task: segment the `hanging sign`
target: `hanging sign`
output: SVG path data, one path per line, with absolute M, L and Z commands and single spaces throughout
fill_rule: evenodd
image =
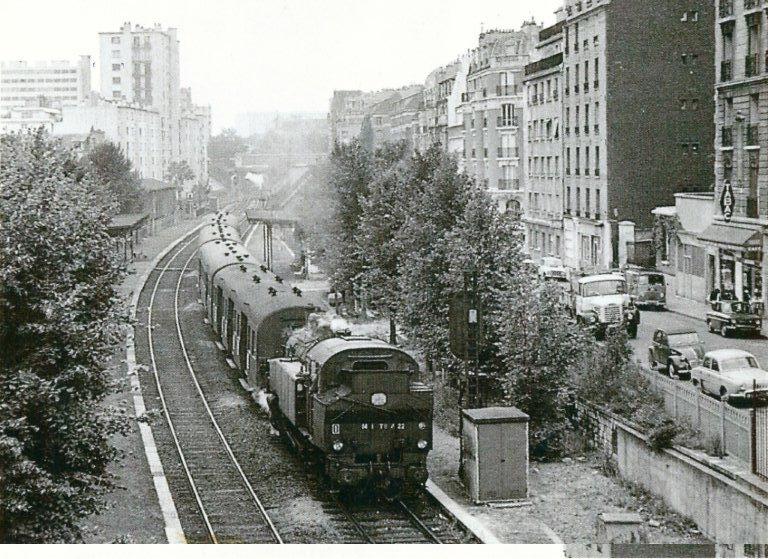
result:
M 729 181 L 724 181 L 720 202 L 722 214 L 723 214 L 725 221 L 730 221 L 733 214 L 733 210 L 735 202 L 731 182 Z

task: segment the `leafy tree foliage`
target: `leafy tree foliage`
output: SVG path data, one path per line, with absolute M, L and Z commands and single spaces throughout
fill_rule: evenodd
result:
M 176 186 L 181 186 L 187 181 L 195 179 L 195 176 L 187 161 L 181 161 L 177 162 L 171 162 L 164 178 Z
M 237 135 L 235 129 L 225 129 L 221 133 L 210 138 L 208 147 L 209 165 L 210 174 L 223 183 L 227 185 L 234 170 L 234 159 L 236 155 L 247 152 L 247 146 L 245 140 Z
M 128 427 L 124 414 L 105 406 L 101 400 L 113 389 L 105 364 L 119 335 L 123 317 L 114 286 L 121 276 L 106 229 L 110 216 L 102 201 L 98 179 L 74 163 L 73 157 L 39 131 L 35 134 L 0 136 L 0 238 L 0 358 L 0 542 L 78 541 L 81 537 L 78 521 L 102 507 L 102 495 L 112 484 L 106 467 L 117 456 L 107 437 Z
M 141 195 L 141 181 L 137 172 L 133 171 L 131 162 L 117 145 L 111 142 L 103 142 L 92 148 L 87 155 L 87 162 L 90 166 L 90 171 L 100 189 L 104 199 L 103 204 L 114 205 L 116 213 L 132 213 L 141 211 L 143 207 L 143 201 Z

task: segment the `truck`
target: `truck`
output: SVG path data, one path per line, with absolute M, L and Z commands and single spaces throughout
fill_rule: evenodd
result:
M 571 306 L 572 312 L 578 322 L 593 331 L 598 338 L 604 337 L 606 332 L 612 328 L 625 327 L 630 338 L 636 338 L 640 319 L 640 313 L 627 291 L 626 280 L 621 273 L 608 273 L 588 275 L 576 278 L 572 281 Z

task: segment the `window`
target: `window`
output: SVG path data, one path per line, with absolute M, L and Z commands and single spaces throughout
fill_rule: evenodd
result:
M 571 149 L 570 147 L 566 149 L 566 175 L 570 175 L 571 159 Z
M 576 175 L 580 175 L 580 148 L 576 146 L 575 151 L 575 173 Z
M 594 155 L 595 159 L 595 163 L 594 161 L 595 167 L 594 171 L 595 176 L 599 176 L 600 172 L 600 148 L 599 146 L 595 146 L 595 153 Z
M 120 71 L 121 69 L 121 64 L 112 64 L 112 70 L 115 71 Z
M 599 43 L 599 38 L 596 34 L 593 38 L 593 46 L 597 46 Z
M 589 176 L 590 162 L 590 147 L 588 146 L 586 147 L 585 148 L 585 174 Z
M 114 44 L 120 44 L 120 37 L 118 36 L 114 36 L 112 37 L 111 38 L 111 43 Z
M 120 84 L 121 82 L 121 78 L 119 77 L 113 77 L 112 79 L 112 83 L 115 84 Z
M 121 92 L 119 91 L 113 91 L 113 98 L 116 99 L 120 99 L 122 96 Z
M 566 200 L 566 213 L 570 214 L 571 213 L 572 203 L 571 187 L 569 186 L 567 187 Z

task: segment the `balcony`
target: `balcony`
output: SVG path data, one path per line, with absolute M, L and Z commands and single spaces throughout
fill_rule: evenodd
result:
M 501 116 L 497 116 L 497 128 L 518 127 L 518 117 L 511 117 L 505 118 Z
M 749 124 L 746 129 L 746 146 L 759 146 L 759 128 L 757 124 Z
M 574 173 L 576 176 L 580 176 L 581 174 L 580 168 L 576 168 Z
M 733 147 L 733 131 L 732 127 L 721 127 L 721 147 Z
M 720 81 L 730 81 L 732 78 L 732 60 L 726 60 L 721 62 L 720 71 Z
M 586 135 L 590 134 L 589 133 L 589 126 L 587 125 L 586 124 L 583 128 L 583 133 Z
M 758 57 L 757 53 L 746 55 L 745 60 L 745 76 L 748 77 L 756 76 L 759 72 Z
M 519 190 L 519 179 L 498 179 L 498 190 Z
M 557 53 L 553 55 L 526 65 L 524 71 L 526 76 L 534 74 L 557 66 L 561 64 L 563 60 L 563 53 Z
M 510 158 L 519 158 L 519 148 L 515 147 L 497 147 L 497 156 L 499 159 Z
M 719 5 L 719 17 L 722 18 L 728 17 L 733 15 L 733 0 L 720 0 Z
M 515 86 L 507 85 L 497 85 L 496 88 L 496 96 L 510 96 L 516 94 Z
M 746 205 L 746 213 L 748 218 L 760 218 L 759 214 L 758 199 L 754 197 L 748 197 L 746 200 L 747 204 Z

